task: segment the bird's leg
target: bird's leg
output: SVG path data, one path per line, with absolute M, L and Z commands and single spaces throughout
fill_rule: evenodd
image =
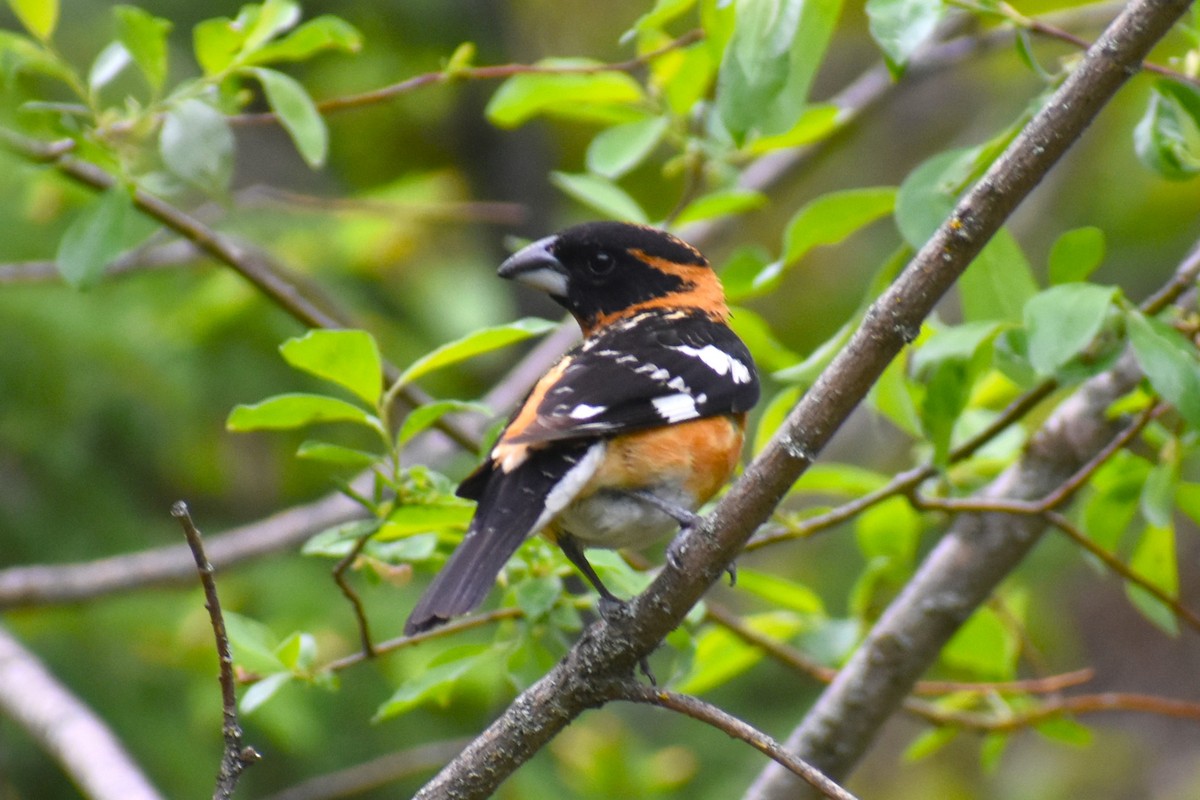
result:
M 681 530 L 698 526 L 702 520 L 701 516 L 690 510 L 669 501 L 648 490 L 642 489 L 628 491 L 629 495 L 665 513 L 680 524 Z M 675 548 L 678 536 L 667 547 L 667 557 L 676 568 L 680 568 L 680 560 Z M 729 564 L 725 570 L 729 576 L 730 586 L 736 585 L 737 569 L 735 562 Z
M 597 607 L 601 617 L 607 622 L 628 614 L 628 604 L 609 591 L 586 558 L 577 540 L 565 531 L 556 537 L 556 542 L 563 553 L 594 587 L 600 597 Z M 657 682 L 646 657 L 639 659 L 639 668 L 653 686 L 657 686 Z

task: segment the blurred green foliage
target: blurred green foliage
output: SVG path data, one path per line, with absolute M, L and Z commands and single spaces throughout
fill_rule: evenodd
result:
M 771 378 L 752 433 L 758 450 L 884 286 L 1010 141 L 1072 64 L 1076 53 L 1030 36 L 1024 15 L 1083 13 L 1067 4 L 961 7 L 985 37 L 1015 27 L 1018 42 L 919 77 L 905 69 L 949 7 L 926 0 L 870 0 L 864 8 L 831 0 L 546 2 L 216 3 L 11 0 L 0 18 L 0 127 L 41 142 L 64 142 L 117 179 L 99 196 L 16 153 L 0 153 L 0 568 L 89 560 L 178 542 L 169 504 L 185 497 L 206 533 L 253 521 L 328 492 L 369 463 L 378 471 L 371 492 L 357 496 L 374 520 L 320 533 L 299 553 L 281 553 L 219 574 L 238 662 L 249 676 L 242 698 L 249 738 L 267 757 L 245 775 L 242 793 L 253 797 L 387 753 L 478 733 L 514 693 L 550 668 L 578 634 L 591 601 L 565 592 L 569 570 L 547 544 L 530 542 L 508 568 L 498 603 L 522 614 L 332 674 L 323 666 L 359 647 L 354 617 L 328 571 L 364 534 L 374 534 L 351 571 L 377 642 L 394 636 L 421 586 L 461 533 L 470 510 L 451 496 L 476 454 L 410 464 L 405 450 L 445 413 L 481 413 L 477 402 L 517 359 L 519 342 L 550 327 L 518 316 L 558 316 L 551 305 L 510 291 L 492 276 L 510 234 L 538 235 L 597 214 L 677 226 L 733 222 L 704 244 L 737 306 L 735 325 Z M 1200 139 L 1196 16 L 1154 54 L 1194 81 L 1135 79 L 989 247 L 820 463 L 802 478 L 775 522 L 786 532 L 833 505 L 878 490 L 898 469 L 930 460 L 942 469 L 930 491 L 964 497 L 1013 461 L 1044 409 L 967 460 L 951 463 L 951 451 L 1039 378 L 1056 377 L 1067 393 L 1131 343 L 1149 382 L 1122 410 L 1139 411 L 1159 395 L 1177 410 L 1093 476 L 1074 515 L 1092 538 L 1170 596 L 1195 577 L 1197 366 L 1191 317 L 1148 317 L 1133 305 L 1166 279 L 1198 234 Z M 167 796 L 208 791 L 221 741 L 212 636 L 197 589 L 147 589 L 73 605 L 8 609 L 3 620 L 114 729 Z M 1013 737 L 900 724 L 850 786 L 868 797 L 1190 797 L 1200 790 L 1200 762 L 1179 747 L 1185 722 L 1080 725 L 1065 716 Z M 1104 687 L 1197 698 L 1185 666 L 1197 651 L 1162 637 L 1178 620 L 1144 588 L 1099 581 L 1079 551 L 1052 540 L 963 628 L 942 655 L 938 676 L 974 682 L 1163 658 L 1154 672 L 1113 667 Z M 835 667 L 910 576 L 944 522 L 894 497 L 830 532 L 745 556 L 739 586 L 713 590 L 753 631 L 797 648 L 822 667 Z M 742 791 L 761 765 L 758 755 L 688 721 L 653 709 L 611 707 L 582 718 L 504 786 L 500 797 L 729 797 Z M 819 691 L 699 611 L 654 657 L 656 672 L 782 737 Z M 299 283 L 348 310 L 360 332 L 311 332 L 224 265 L 195 256 L 108 274 L 114 256 L 171 242 L 131 204 L 135 186 L 161 195 L 227 234 L 266 248 Z M 0 799 L 76 796 L 55 765 L 12 723 L 0 720 Z M 826 101 L 882 55 L 896 84 L 872 113 L 855 118 Z M 737 183 L 754 160 L 808 144 L 816 154 L 779 184 L 751 191 Z M 441 401 L 401 419 L 379 377 L 385 360 Z M 1014 715 L 1037 703 L 1024 695 L 966 693 L 939 698 L 941 710 Z M 424 83 L 389 98 L 320 111 L 320 104 L 421 76 Z M 603 553 L 595 566 L 622 593 L 637 591 L 648 578 Z M 362 796 L 415 792 L 427 772 Z M 633 70 L 596 68 L 654 52 Z M 492 75 L 492 64 L 536 65 Z

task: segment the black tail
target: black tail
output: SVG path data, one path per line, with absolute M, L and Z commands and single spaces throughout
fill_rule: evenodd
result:
M 443 624 L 452 618 L 470 611 L 479 605 L 487 595 L 500 571 L 525 538 L 527 531 L 521 530 L 507 536 L 490 527 L 485 530 L 472 529 L 435 578 L 409 616 L 405 626 L 405 635 L 411 635 L 425 631 Z

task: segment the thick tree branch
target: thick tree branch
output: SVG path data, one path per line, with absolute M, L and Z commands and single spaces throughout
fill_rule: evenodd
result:
M 0 711 L 11 718 L 34 738 L 42 749 L 54 758 L 84 795 L 92 800 L 163 800 L 161 796 L 104 722 L 88 707 L 65 687 L 4 627 L 0 624 Z
M 775 438 L 698 529 L 683 534 L 677 542 L 678 565 L 667 564 L 653 584 L 631 603 L 629 618 L 594 624 L 551 673 L 517 698 L 507 711 L 419 793 L 418 798 L 479 798 L 488 796 L 506 777 L 583 710 L 618 696 L 621 683 L 683 617 L 725 568 L 858 403 L 897 352 L 917 335 L 921 322 L 1001 224 L 1077 138 L 1189 4 L 1183 0 L 1134 0 L 1088 53 L 1082 63 L 962 201 L 889 290 L 868 311 L 859 330 L 796 407 Z M 873 721 L 833 764 L 845 775 L 886 715 L 869 714 Z M 795 792 L 795 777 L 788 773 L 790 791 Z

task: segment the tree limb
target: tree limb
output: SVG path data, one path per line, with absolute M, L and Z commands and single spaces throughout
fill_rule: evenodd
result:
M 683 533 L 674 548 L 678 564 L 668 563 L 651 586 L 631 603 L 628 618 L 593 624 L 556 668 L 521 695 L 483 734 L 420 791 L 419 798 L 481 798 L 490 795 L 502 781 L 582 711 L 618 696 L 621 683 L 680 621 L 737 554 L 903 346 L 915 337 L 922 321 L 1002 223 L 1077 138 L 1189 4 L 1183 0 L 1134 0 L 1093 46 L 1080 65 L 962 201 L 888 291 L 866 313 L 862 325 L 789 416 L 781 430 L 699 528 Z M 851 743 L 849 757 L 834 764 L 844 774 L 862 749 Z M 864 732 L 863 747 L 886 717 L 884 713 Z M 788 773 L 790 790 L 795 792 L 795 777 Z
M 42 749 L 54 758 L 84 795 L 92 800 L 163 800 L 161 796 L 104 722 L 86 705 L 58 681 L 4 626 L 0 625 L 0 711 L 11 718 L 34 738 Z

